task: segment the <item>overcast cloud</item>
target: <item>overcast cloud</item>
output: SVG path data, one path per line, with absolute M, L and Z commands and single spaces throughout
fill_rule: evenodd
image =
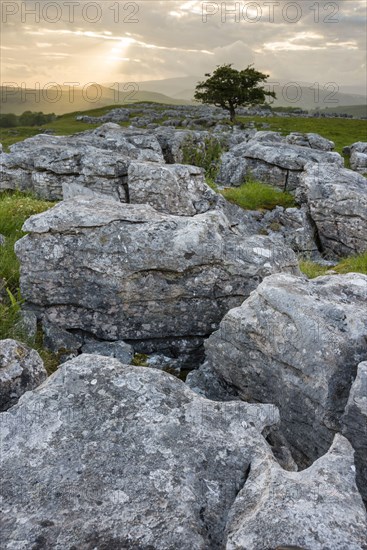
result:
M 219 64 L 229 62 L 242 69 L 252 62 L 260 70 L 268 72 L 274 80 L 305 82 L 335 82 L 339 85 L 363 86 L 366 81 L 366 0 L 347 0 L 331 1 L 300 0 L 293 2 L 285 0 L 264 0 L 224 3 L 228 13 L 221 11 L 221 2 L 209 2 L 173 0 L 150 0 L 130 2 L 104 0 L 97 3 L 80 0 L 75 2 L 42 0 L 38 2 L 2 1 L 1 66 L 2 82 L 26 83 L 31 88 L 37 81 L 42 85 L 51 81 L 60 84 L 72 81 L 84 84 L 91 82 L 127 82 L 195 75 L 202 76 Z M 28 13 L 37 3 L 39 7 L 36 14 Z M 228 12 L 236 7 L 237 20 Z M 69 16 L 74 10 L 74 18 Z

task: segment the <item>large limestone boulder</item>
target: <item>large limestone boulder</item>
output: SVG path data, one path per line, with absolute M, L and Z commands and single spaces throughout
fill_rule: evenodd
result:
M 128 171 L 128 184 L 129 202 L 133 204 L 149 204 L 158 211 L 181 216 L 190 216 L 204 212 L 216 206 L 219 197 L 205 182 L 203 170 L 197 167 L 177 164 L 171 165 L 159 165 L 155 163 L 145 163 L 131 162 Z
M 343 149 L 343 153 L 347 154 L 350 158 L 350 163 L 351 169 L 356 171 L 362 174 L 367 174 L 367 142 L 356 142 L 350 146 Z
M 41 215 L 32 216 L 24 225 L 24 230 L 30 234 L 16 243 L 16 251 L 21 263 L 21 290 L 28 309 L 33 309 L 43 321 L 57 324 L 61 329 L 85 331 L 98 339 L 144 341 L 152 339 L 156 346 L 161 339 L 203 338 L 215 330 L 226 312 L 243 301 L 265 276 L 280 271 L 299 273 L 296 256 L 290 249 L 262 236 L 250 236 L 231 226 L 221 210 L 210 211 L 192 217 L 176 216 L 159 213 L 148 205 L 121 204 L 113 201 L 82 198 L 61 202 Z
M 349 440 L 355 450 L 355 460 L 357 471 L 357 484 L 360 492 L 367 505 L 367 362 L 363 362 L 358 366 L 357 375 L 353 383 L 342 420 L 342 432 Z
M 362 550 L 366 548 L 366 536 L 367 524 L 365 511 L 355 483 L 353 456 L 353 449 L 346 439 L 337 434 L 330 450 L 307 469 L 301 472 L 289 472 L 282 469 L 276 461 L 262 460 L 252 464 L 250 474 L 244 487 L 238 495 L 230 512 L 226 532 L 226 550 L 302 549 L 323 550 L 329 549 L 348 550 Z
M 222 155 L 219 173 L 216 181 L 223 185 L 240 185 L 245 179 L 250 177 L 259 181 L 273 185 L 285 191 L 294 191 L 298 187 L 301 175 L 307 163 L 325 163 L 342 167 L 344 163 L 343 159 L 338 153 L 286 143 L 277 134 L 270 139 L 267 135 L 257 138 L 257 133 L 253 138 L 246 143 L 241 143 Z
M 304 173 L 301 178 L 300 186 L 297 192 L 297 196 L 300 202 L 305 202 L 311 217 L 317 229 L 320 242 L 324 252 L 332 257 L 341 257 L 363 252 L 367 249 L 367 179 L 355 172 L 332 164 L 321 163 L 307 165 Z
M 44 367 L 42 359 L 36 351 L 12 339 L 0 340 L 0 411 L 4 411 L 15 405 L 24 393 L 37 387 L 47 378 L 47 373 Z
M 76 184 L 87 188 L 97 193 L 110 196 L 116 200 L 124 202 L 128 200 L 126 185 L 127 181 L 127 171 L 131 160 L 164 163 L 162 151 L 156 137 L 140 131 L 130 131 L 112 123 L 108 123 L 95 130 L 69 136 L 53 136 L 41 134 L 10 146 L 11 152 L 0 154 L 0 167 L 1 171 L 0 190 L 15 189 L 22 191 L 31 191 L 45 199 L 54 200 L 63 199 L 63 185 Z
M 156 369 L 125 366 L 114 359 L 90 355 L 82 355 L 58 369 L 42 387 L 25 395 L 16 407 L 3 414 L 1 426 L 2 432 L 0 453 L 4 517 L 2 539 L 4 550 L 29 548 L 39 546 L 55 550 L 74 548 L 89 550 L 96 548 L 179 549 L 221 548 L 227 513 L 245 481 L 251 462 L 271 457 L 270 449 L 261 434 L 264 428 L 278 422 L 279 414 L 274 406 L 239 403 L 216 403 L 197 396 L 181 381 Z
M 281 431 L 287 440 L 293 455 L 298 464 L 304 467 L 326 452 L 334 436 L 341 428 L 341 417 L 348 400 L 351 384 L 356 375 L 357 364 L 367 356 L 367 276 L 359 274 L 320 277 L 310 280 L 288 274 L 275 274 L 265 279 L 242 305 L 229 311 L 220 324 L 220 329 L 212 334 L 206 343 L 206 355 L 211 368 L 228 383 L 234 386 L 242 399 L 255 402 L 271 402 L 279 406 L 281 418 Z

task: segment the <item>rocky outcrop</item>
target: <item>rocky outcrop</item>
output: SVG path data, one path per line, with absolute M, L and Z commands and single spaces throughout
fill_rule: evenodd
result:
M 323 137 L 318 134 L 314 133 L 305 133 L 293 132 L 285 137 L 284 141 L 289 144 L 302 146 L 323 151 L 332 151 L 335 146 L 334 142 Z
M 77 198 L 60 203 L 45 213 L 29 218 L 23 228 L 30 234 L 16 243 L 16 250 L 21 263 L 21 289 L 28 309 L 33 309 L 45 321 L 57 324 L 61 329 L 86 331 L 98 339 L 109 340 L 153 341 L 154 345 L 150 352 L 157 351 L 159 339 L 178 341 L 183 338 L 203 338 L 215 330 L 226 311 L 241 303 L 265 276 L 280 271 L 299 273 L 295 255 L 290 249 L 276 244 L 268 237 L 250 236 L 231 226 L 223 213 L 217 210 L 191 217 L 175 216 L 159 213 L 147 205 L 127 205 L 107 200 Z
M 222 155 L 220 169 L 216 182 L 222 185 L 239 185 L 250 177 L 259 181 L 273 185 L 284 191 L 293 191 L 298 187 L 300 178 L 307 163 L 325 163 L 342 167 L 344 163 L 343 158 L 337 153 L 306 146 L 295 145 L 284 142 L 279 134 L 271 132 L 260 132 L 247 142 L 241 143 Z
M 5 515 L 2 532 L 3 549 L 39 546 L 56 550 L 68 548 L 89 549 L 95 548 L 184 549 L 224 548 L 222 542 L 228 511 L 245 482 L 250 465 L 256 458 L 260 461 L 272 455 L 261 433 L 264 428 L 277 422 L 280 416 L 274 406 L 239 403 L 216 403 L 199 397 L 179 380 L 155 369 L 125 366 L 113 359 L 89 355 L 83 355 L 59 368 L 42 387 L 23 396 L 18 406 L 3 414 L 1 448 L 3 508 Z
M 216 206 L 219 196 L 206 184 L 203 170 L 197 167 L 177 164 L 171 165 L 158 165 L 154 163 L 145 163 L 131 162 L 128 171 L 128 183 L 129 203 L 134 204 L 149 204 L 158 211 L 181 216 L 191 216 L 208 211 Z
M 276 274 L 265 279 L 242 305 L 229 311 L 220 324 L 220 329 L 212 334 L 205 345 L 207 358 L 211 368 L 236 389 L 242 399 L 254 402 L 271 402 L 279 406 L 281 418 L 281 430 L 289 444 L 293 455 L 299 465 L 304 467 L 327 451 L 335 433 L 341 430 L 341 417 L 348 400 L 351 384 L 356 375 L 356 367 L 367 355 L 367 276 L 358 274 L 322 277 L 311 280 L 287 274 Z
M 359 490 L 367 506 L 367 362 L 363 362 L 358 367 L 357 374 L 352 386 L 347 404 L 342 420 L 342 432 L 349 440 L 355 450 L 356 478 Z
M 319 240 L 324 253 L 332 257 L 341 257 L 363 252 L 367 249 L 367 179 L 353 171 L 331 164 L 320 163 L 307 165 L 297 192 L 298 202 L 304 202 L 317 229 Z
M 268 234 L 273 238 L 278 238 L 298 254 L 307 258 L 320 259 L 320 255 L 318 247 L 318 235 L 311 218 L 305 206 L 301 208 L 285 208 L 278 206 L 272 210 L 265 212 L 260 220 L 260 227 L 258 231 Z
M 226 550 L 302 549 L 323 550 L 327 549 L 350 550 L 362 550 L 366 548 L 366 540 L 365 535 L 367 527 L 366 517 L 362 501 L 355 484 L 353 456 L 353 449 L 345 438 L 337 434 L 329 451 L 315 462 L 310 468 L 301 472 L 289 472 L 282 469 L 275 461 L 263 460 L 252 464 L 249 476 L 244 487 L 239 493 L 230 512 L 226 533 Z
M 108 123 L 95 130 L 69 136 L 58 137 L 42 134 L 10 146 L 11 152 L 1 154 L 0 159 L 1 176 L 0 190 L 13 189 L 33 192 L 44 199 L 53 200 L 63 199 L 63 184 L 78 184 L 95 192 L 110 196 L 116 200 L 124 202 L 128 201 L 127 190 L 127 171 L 131 160 L 164 163 L 162 151 L 156 138 L 142 130 L 126 130 L 114 123 Z
M 350 157 L 350 163 L 351 169 L 356 171 L 362 174 L 367 174 L 367 142 L 357 142 L 349 146 L 344 148 L 343 153 Z
M 40 385 L 47 377 L 47 373 L 44 367 L 42 359 L 36 351 L 14 340 L 8 339 L 4 340 L 0 340 L 0 411 L 4 411 L 14 406 L 25 392 L 33 389 Z

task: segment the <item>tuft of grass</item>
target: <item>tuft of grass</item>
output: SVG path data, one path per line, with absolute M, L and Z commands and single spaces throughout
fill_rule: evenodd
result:
M 136 366 L 141 366 L 146 367 L 147 365 L 147 360 L 149 356 L 145 354 L 141 353 L 135 353 L 131 363 L 131 365 Z
M 21 319 L 21 309 L 23 301 L 19 287 L 19 263 L 14 251 L 14 243 L 26 234 L 21 229 L 23 224 L 31 215 L 40 213 L 52 207 L 56 203 L 40 200 L 29 194 L 24 194 L 17 192 L 2 192 L 0 196 L 0 233 L 6 237 L 4 246 L 0 246 L 0 339 L 13 338 L 37 350 L 44 362 L 46 370 L 50 374 L 56 369 L 60 362 L 57 356 L 44 349 L 42 332 L 38 330 L 35 342 L 30 341 L 29 337 L 23 332 L 19 323 Z
M 269 185 L 254 181 L 242 184 L 240 187 L 234 188 L 224 188 L 221 192 L 228 201 L 238 205 L 242 208 L 248 210 L 271 210 L 278 206 L 282 206 L 286 208 L 295 206 L 294 197 L 290 194 L 279 190 Z
M 0 279 L 4 279 L 11 292 L 16 292 L 19 285 L 19 263 L 14 251 L 14 243 L 26 234 L 21 231 L 24 222 L 32 215 L 41 213 L 55 205 L 57 203 L 41 200 L 36 198 L 30 194 L 25 194 L 18 192 L 4 192 L 0 194 L 0 234 L 4 235 L 6 239 L 4 245 L 0 247 Z
M 352 272 L 361 273 L 367 275 L 367 251 L 359 255 L 351 256 L 340 261 L 337 266 L 333 268 L 336 272 L 340 274 Z
M 316 278 L 316 277 L 325 275 L 326 273 L 330 268 L 326 266 L 323 266 L 314 262 L 310 260 L 300 260 L 299 262 L 299 266 L 302 273 L 304 274 L 310 279 Z
M 182 163 L 197 166 L 204 169 L 207 180 L 215 182 L 214 181 L 219 170 L 220 159 L 222 151 L 222 146 L 218 139 L 212 137 L 208 137 L 205 139 L 203 144 L 195 144 L 191 137 L 187 137 L 182 147 L 183 157 Z
M 309 260 L 300 260 L 299 265 L 301 271 L 310 279 L 320 276 L 325 275 L 329 272 L 333 274 L 360 273 L 367 275 L 367 251 L 361 254 L 348 257 L 343 259 L 336 265 L 331 268 L 327 266 L 323 266 Z

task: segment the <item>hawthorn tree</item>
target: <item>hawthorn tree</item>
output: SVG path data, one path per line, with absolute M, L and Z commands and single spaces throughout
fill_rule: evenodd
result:
M 212 74 L 206 73 L 207 80 L 198 83 L 196 87 L 194 98 L 202 103 L 211 104 L 229 111 L 231 121 L 235 121 L 236 108 L 240 106 L 251 106 L 264 104 L 268 96 L 269 97 L 277 98 L 274 92 L 266 91 L 261 84 L 265 82 L 269 76 L 256 70 L 250 65 L 245 69 L 239 71 L 233 68 L 231 63 L 219 66 Z

